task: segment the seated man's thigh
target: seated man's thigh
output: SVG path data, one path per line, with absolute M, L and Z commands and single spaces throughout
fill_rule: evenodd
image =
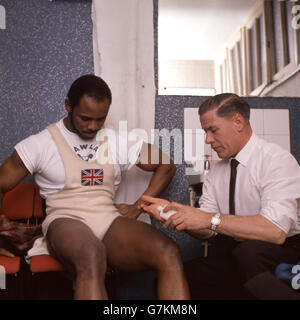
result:
M 162 260 L 173 260 L 174 263 L 180 259 L 180 253 L 176 243 L 160 231 L 151 225 L 146 223 L 123 217 L 119 217 L 114 221 L 104 237 L 103 242 L 106 248 L 108 261 L 111 265 L 124 270 L 143 270 L 149 268 L 154 268 L 161 263 L 163 264 L 167 262 Z
M 79 259 L 88 261 L 89 256 L 94 255 L 94 252 L 103 252 L 103 258 L 105 261 L 105 248 L 103 244 L 94 234 L 89 227 L 82 222 L 74 219 L 64 218 L 60 218 L 53 221 L 50 225 L 46 236 L 48 248 L 51 255 L 60 260 L 69 271 L 74 271 L 74 266 Z

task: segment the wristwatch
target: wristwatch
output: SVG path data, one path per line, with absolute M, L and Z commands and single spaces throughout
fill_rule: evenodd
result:
M 221 220 L 220 218 L 221 214 L 219 213 L 218 213 L 214 215 L 211 220 L 211 225 L 210 229 L 213 231 L 215 231 L 219 224 L 220 224 Z

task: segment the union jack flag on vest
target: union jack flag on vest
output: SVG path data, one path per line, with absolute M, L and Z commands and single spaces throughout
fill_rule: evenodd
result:
M 86 169 L 81 171 L 81 185 L 88 186 L 100 185 L 103 184 L 103 169 Z

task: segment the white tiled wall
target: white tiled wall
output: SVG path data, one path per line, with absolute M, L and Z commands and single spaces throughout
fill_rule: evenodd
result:
M 198 108 L 184 108 L 184 129 L 201 129 L 201 127 L 198 112 Z
M 198 108 L 184 108 L 184 130 L 185 128 L 184 137 L 184 159 L 187 163 L 191 163 L 194 168 L 189 170 L 186 170 L 186 174 L 192 175 L 195 174 L 200 174 L 203 170 L 203 157 L 207 150 L 207 146 L 204 141 L 205 141 L 205 132 L 201 128 L 198 112 Z M 196 157 L 197 154 L 198 156 L 200 151 L 201 157 Z M 201 144 L 196 146 L 197 141 Z
M 250 116 L 250 123 L 253 130 L 257 135 L 263 135 L 264 131 L 264 110 L 262 109 L 251 109 Z
M 274 110 L 270 109 L 263 109 L 264 134 L 273 135 L 289 135 L 289 110 L 279 109 Z
M 282 147 L 290 152 L 290 136 L 289 113 L 289 109 L 251 109 L 250 117 L 250 121 L 253 131 L 262 138 L 270 142 L 279 144 Z
M 250 118 L 250 123 L 253 130 L 257 135 L 266 140 L 273 143 L 276 143 L 290 152 L 290 136 L 289 113 L 289 109 L 251 109 Z M 201 128 L 198 113 L 198 108 L 184 108 L 184 129 L 192 129 L 193 135 L 193 139 L 186 137 L 185 143 L 194 144 L 196 143 L 195 135 L 195 130 Z M 204 144 L 202 162 L 205 155 L 209 155 L 211 160 L 219 160 L 216 152 L 208 145 L 204 143 L 205 138 L 204 131 L 202 138 Z M 196 146 L 189 145 L 190 150 L 196 150 Z M 198 169 L 199 167 L 203 169 L 203 165 L 198 164 Z M 195 159 L 185 159 L 185 161 L 193 160 Z

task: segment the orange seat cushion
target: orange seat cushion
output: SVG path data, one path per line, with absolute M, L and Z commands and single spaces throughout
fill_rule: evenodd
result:
M 34 183 L 28 182 L 30 183 L 22 183 L 18 185 L 10 191 L 4 194 L 2 201 L 2 213 L 10 219 L 16 220 L 21 219 L 27 219 L 33 216 L 41 218 L 43 215 L 42 198 L 40 197 L 39 190 L 38 186 Z
M 0 256 L 0 266 L 3 266 L 5 269 L 6 274 L 15 274 L 19 272 L 20 270 L 20 257 L 12 257 Z
M 35 273 L 38 272 L 42 272 L 59 271 L 63 271 L 64 269 L 63 265 L 50 255 L 36 255 L 38 256 L 34 256 L 31 258 L 30 267 L 31 272 Z

